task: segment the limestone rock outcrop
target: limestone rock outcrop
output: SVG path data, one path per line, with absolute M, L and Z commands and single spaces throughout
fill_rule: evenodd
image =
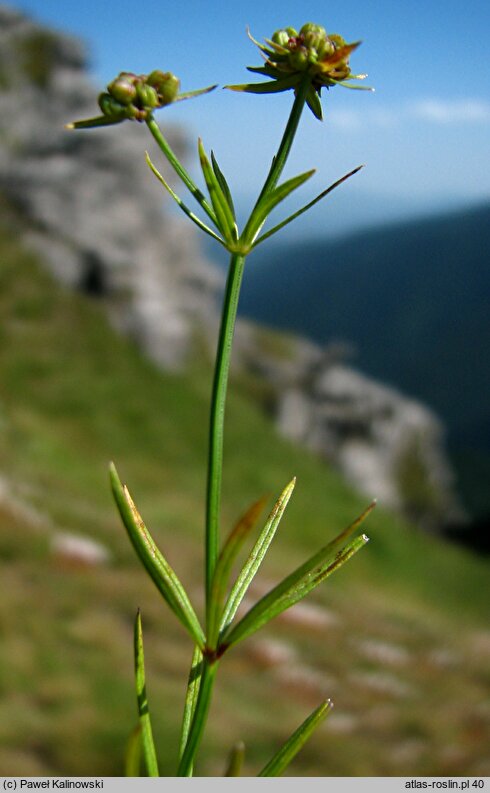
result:
M 218 272 L 200 254 L 194 234 L 189 234 L 187 225 L 163 209 L 168 199 L 146 165 L 143 152 L 150 142 L 138 123 L 127 123 L 114 128 L 75 132 L 64 129 L 67 122 L 97 114 L 97 90 L 88 79 L 85 51 L 79 40 L 44 29 L 13 9 L 0 6 L 0 190 L 11 204 L 25 216 L 29 227 L 27 242 L 40 252 L 55 276 L 66 283 L 106 297 L 113 321 L 126 332 L 131 333 L 154 360 L 167 367 L 177 367 L 185 361 L 196 325 L 208 327 L 216 313 L 215 296 L 222 280 Z M 174 129 L 170 141 L 179 153 L 186 146 L 181 131 Z M 166 174 L 164 157 L 155 149 L 154 159 Z
M 437 416 L 427 406 L 376 380 L 367 376 L 346 363 L 350 351 L 345 345 L 332 344 L 324 348 L 304 339 L 278 334 L 261 346 L 261 354 L 257 355 L 257 338 L 254 346 L 254 325 L 248 324 L 249 345 L 244 345 L 244 327 L 238 348 L 245 367 L 267 382 L 269 389 L 268 402 L 280 433 L 295 442 L 310 449 L 331 463 L 354 485 L 369 498 L 377 498 L 381 503 L 404 513 L 416 523 L 430 531 L 438 531 L 443 524 L 464 522 L 465 515 L 456 493 L 453 471 L 445 452 L 445 428 Z

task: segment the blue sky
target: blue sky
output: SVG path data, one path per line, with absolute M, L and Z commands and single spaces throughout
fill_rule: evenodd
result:
M 490 71 L 488 51 L 490 32 L 490 4 L 485 0 L 412 0 L 409 4 L 391 0 L 329 4 L 315 0 L 304 2 L 258 0 L 230 3 L 227 8 L 215 0 L 172 3 L 129 0 L 102 3 L 98 0 L 18 0 L 15 5 L 40 20 L 82 37 L 87 44 L 94 83 L 99 91 L 120 69 L 146 72 L 158 67 L 179 74 L 183 91 L 213 83 L 242 82 L 248 79 L 245 65 L 260 65 L 258 52 L 245 35 L 247 23 L 256 38 L 263 39 L 279 27 L 315 21 L 351 40 L 364 40 L 350 60 L 354 72 L 369 72 L 367 83 L 376 87 L 374 94 L 336 88 L 323 98 L 325 121 L 321 124 L 310 115 L 304 117 L 287 174 L 318 166 L 313 186 L 302 188 L 305 200 L 357 164 L 366 163 L 366 168 L 333 197 L 331 218 L 338 229 L 404 214 L 416 214 L 490 199 Z M 219 90 L 208 96 L 160 112 L 161 125 L 173 121 L 186 125 L 192 140 L 201 134 L 207 148 L 213 148 L 239 197 L 245 199 L 256 192 L 288 115 L 292 94 L 256 97 Z M 317 208 L 312 220 L 331 227 Z

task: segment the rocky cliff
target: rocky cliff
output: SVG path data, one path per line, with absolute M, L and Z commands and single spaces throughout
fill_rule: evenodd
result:
M 41 252 L 50 269 L 65 283 L 105 297 L 115 323 L 134 336 L 152 358 L 168 368 L 180 365 L 188 352 L 194 325 L 209 327 L 215 315 L 215 292 L 222 281 L 213 268 L 199 255 L 195 237 L 178 217 L 170 220 L 162 208 L 166 198 L 145 164 L 141 130 L 135 123 L 88 133 L 68 132 L 63 126 L 74 118 L 94 115 L 97 91 L 87 78 L 85 52 L 80 42 L 68 36 L 60 36 L 31 22 L 18 12 L 2 6 L 0 16 L 0 190 L 29 222 L 28 242 Z M 171 141 L 177 152 L 184 147 L 183 135 L 175 129 Z M 163 159 L 156 152 L 155 161 Z
M 445 428 L 437 416 L 423 404 L 359 372 L 345 362 L 350 350 L 342 345 L 330 345 L 324 348 L 298 337 L 278 336 L 271 350 L 270 343 L 260 347 L 260 356 L 253 342 L 247 349 L 243 344 L 244 330 L 242 326 L 240 352 L 243 363 L 249 371 L 256 371 L 272 388 L 272 411 L 281 434 L 307 447 L 337 467 L 349 481 L 368 496 L 376 496 L 382 504 L 403 512 L 427 531 L 438 531 L 444 524 L 464 522 L 465 516 L 455 492 L 453 472 L 445 452 Z
M 217 294 L 222 288 L 222 275 L 202 256 L 192 229 L 168 211 L 164 194 L 145 166 L 140 129 L 131 123 L 86 134 L 65 131 L 66 122 L 94 114 L 96 90 L 87 77 L 84 51 L 79 41 L 49 31 L 14 10 L 0 6 L 0 191 L 11 209 L 23 216 L 26 242 L 40 252 L 49 269 L 64 283 L 103 298 L 114 323 L 123 331 L 132 335 L 151 358 L 168 369 L 184 365 L 197 337 L 213 346 L 218 322 Z M 270 343 L 271 336 L 247 322 L 238 323 L 235 365 L 267 382 L 269 405 L 282 433 L 329 459 L 359 488 L 387 505 L 402 509 L 431 530 L 461 514 L 452 488 L 452 474 L 443 452 L 443 430 L 437 418 L 421 405 L 341 364 L 332 354 L 298 338 Z M 170 140 L 177 151 L 185 149 L 185 138 L 175 129 Z M 166 170 L 158 151 L 153 158 Z

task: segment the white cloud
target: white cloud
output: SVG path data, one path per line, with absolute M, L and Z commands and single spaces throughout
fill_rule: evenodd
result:
M 374 109 L 354 110 L 332 110 L 328 117 L 329 121 L 335 126 L 346 131 L 356 131 L 365 129 L 366 126 L 381 128 L 387 128 L 396 126 L 399 120 L 399 113 L 390 108 L 385 108 L 379 107 Z
M 411 114 L 415 116 L 432 122 L 445 124 L 464 123 L 486 122 L 490 121 L 490 102 L 478 99 L 456 99 L 452 100 L 430 99 L 424 99 L 410 105 L 408 109 Z
M 356 131 L 362 128 L 365 115 L 353 110 L 333 110 L 328 115 L 328 121 L 335 126 L 346 131 Z
M 354 132 L 363 131 L 368 127 L 381 129 L 395 128 L 413 119 L 436 124 L 465 124 L 486 123 L 490 122 L 490 102 L 479 99 L 463 99 L 445 100 L 437 98 L 427 98 L 414 102 L 408 102 L 400 105 L 370 108 L 364 108 L 363 110 L 347 109 L 332 110 L 328 116 L 329 121 L 335 126 L 347 132 Z

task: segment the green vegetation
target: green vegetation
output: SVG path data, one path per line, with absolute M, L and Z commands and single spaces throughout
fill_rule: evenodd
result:
M 190 659 L 187 636 L 160 602 L 134 556 L 112 506 L 106 466 L 111 457 L 128 480 L 146 522 L 195 601 L 202 588 L 201 524 L 200 511 L 205 483 L 206 418 L 210 378 L 206 365 L 182 376 L 160 372 L 108 326 L 101 307 L 56 285 L 32 257 L 21 250 L 10 232 L 2 234 L 0 277 L 0 465 L 2 488 L 0 540 L 2 595 L 0 766 L 4 774 L 123 774 L 122 757 L 135 716 L 132 641 L 135 606 L 142 608 L 145 644 L 146 678 L 160 773 L 172 775 L 178 746 L 179 722 Z M 488 565 L 436 539 L 421 535 L 380 508 L 369 518 L 370 548 L 312 596 L 316 610 L 274 620 L 259 639 L 234 647 L 223 667 L 220 690 L 212 706 L 199 774 L 223 774 L 231 744 L 242 738 L 247 746 L 244 773 L 257 774 L 321 698 L 330 696 L 336 705 L 331 716 L 291 766 L 291 774 L 487 774 L 489 729 L 488 627 Z M 264 415 L 240 388 L 231 390 L 225 447 L 223 523 L 228 528 L 259 493 L 276 493 L 278 483 L 297 475 L 297 486 L 268 559 L 258 577 L 255 598 L 329 539 L 366 505 L 330 469 L 278 437 Z M 51 550 L 56 532 L 69 531 L 98 541 L 111 551 L 111 561 L 103 566 L 74 565 Z M 274 657 L 274 648 L 289 652 L 287 663 Z

